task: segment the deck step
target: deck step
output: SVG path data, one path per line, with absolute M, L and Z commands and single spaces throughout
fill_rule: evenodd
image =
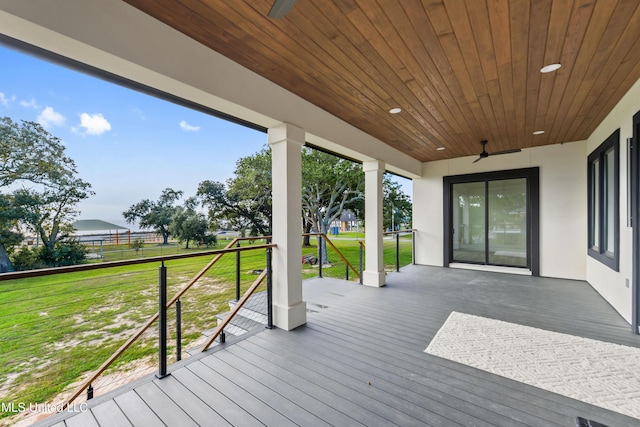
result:
M 238 312 L 231 321 L 224 329 L 225 334 L 227 339 L 236 336 L 240 336 L 259 327 L 263 327 L 267 322 L 267 302 L 266 292 L 262 292 L 252 295 L 242 308 Z M 225 319 L 229 312 L 216 314 L 218 326 Z M 217 327 L 213 327 L 202 332 L 205 337 L 211 336 Z M 188 354 L 192 355 L 199 352 L 199 348 L 194 348 L 186 350 Z M 232 300 L 227 303 L 232 311 L 238 301 Z M 213 342 L 212 347 L 219 345 L 220 336 Z
M 229 332 L 235 336 L 238 336 L 255 329 L 264 325 L 265 323 L 254 320 L 239 313 L 237 313 L 228 325 L 224 329 L 226 333 Z M 221 313 L 216 316 L 218 319 L 218 324 L 225 320 L 228 313 Z

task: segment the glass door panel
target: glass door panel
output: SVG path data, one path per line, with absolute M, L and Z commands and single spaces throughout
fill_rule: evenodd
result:
M 453 184 L 453 197 L 452 201 L 453 223 L 453 261 L 479 263 L 485 264 L 486 260 L 485 248 L 486 250 L 485 239 L 486 234 L 485 223 L 485 182 L 473 182 L 471 183 L 463 183 Z
M 528 266 L 527 257 L 527 182 L 525 178 L 488 181 L 488 228 L 487 232 L 488 246 L 488 264 L 523 267 Z

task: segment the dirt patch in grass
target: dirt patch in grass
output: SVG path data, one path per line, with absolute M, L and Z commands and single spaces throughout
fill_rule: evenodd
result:
M 105 394 L 121 386 L 144 377 L 153 373 L 157 370 L 157 365 L 153 363 L 150 357 L 145 358 L 132 361 L 121 367 L 115 372 L 101 375 L 93 384 L 95 397 Z M 31 407 L 27 404 L 26 410 L 12 417 L 0 420 L 0 426 L 27 426 L 53 415 L 53 413 L 45 410 L 60 407 L 81 384 L 89 377 L 91 373 L 87 373 L 75 382 L 66 387 L 64 391 L 49 401 L 47 405 L 35 406 Z M 83 403 L 87 401 L 87 396 L 84 392 L 73 402 L 80 411 L 84 407 Z

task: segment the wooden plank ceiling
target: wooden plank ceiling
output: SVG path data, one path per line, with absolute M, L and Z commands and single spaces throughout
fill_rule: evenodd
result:
M 267 18 L 273 0 L 124 0 L 135 7 L 418 160 L 425 161 L 479 154 L 481 140 L 488 139 L 487 151 L 492 152 L 586 139 L 640 76 L 640 0 L 298 0 L 283 20 Z M 562 63 L 559 71 L 541 75 L 540 68 L 551 63 Z M 403 111 L 393 116 L 388 111 L 397 106 Z M 545 134 L 532 135 L 541 129 Z

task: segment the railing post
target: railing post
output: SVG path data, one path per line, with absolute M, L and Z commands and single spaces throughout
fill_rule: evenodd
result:
M 240 301 L 240 251 L 237 251 L 236 254 L 236 301 Z M 236 245 L 236 247 L 240 248 L 240 241 L 238 241 Z
M 399 241 L 400 233 L 398 232 L 396 232 L 396 272 L 399 272 L 400 270 L 400 248 Z
M 181 301 L 182 300 L 178 299 L 175 304 L 176 304 L 176 361 L 181 361 Z
M 412 242 L 412 265 L 415 265 L 415 230 L 412 230 L 412 238 L 411 236 Z
M 349 265 L 345 263 L 346 270 L 345 279 L 346 280 L 348 281 L 349 279 Z
M 91 383 L 87 389 L 87 400 L 89 400 L 93 399 L 94 395 L 94 389 Z
M 359 282 L 362 286 L 363 282 L 363 247 L 362 242 L 359 242 L 359 247 L 360 245 L 359 252 Z
M 266 262 L 267 276 L 267 323 L 266 328 L 271 329 L 273 328 L 273 321 L 272 298 L 272 248 L 267 248 L 267 252 L 266 256 L 267 258 Z
M 318 234 L 318 252 L 319 278 L 323 278 L 322 269 L 323 261 L 322 257 L 323 249 L 322 251 L 323 243 L 323 239 L 322 235 Z
M 162 378 L 167 376 L 167 314 L 166 310 L 167 294 L 167 270 L 163 260 L 159 270 L 159 370 L 155 377 Z

